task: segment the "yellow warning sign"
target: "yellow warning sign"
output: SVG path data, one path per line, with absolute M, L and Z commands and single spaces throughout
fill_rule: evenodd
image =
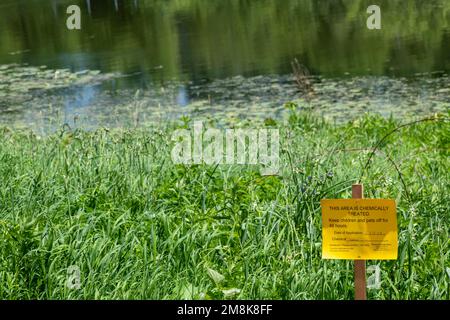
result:
M 321 201 L 322 213 L 322 259 L 381 260 L 393 260 L 397 259 L 398 253 L 398 237 L 397 224 L 396 205 L 394 200 L 378 199 L 325 199 Z

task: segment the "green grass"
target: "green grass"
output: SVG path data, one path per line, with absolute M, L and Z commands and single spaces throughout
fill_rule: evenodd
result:
M 371 147 L 400 122 L 368 115 L 344 125 L 332 125 L 312 116 L 294 112 L 286 123 L 274 124 L 280 128 L 282 169 L 278 177 L 263 177 L 256 166 L 239 166 L 173 165 L 170 158 L 172 128 L 125 129 L 86 131 L 65 129 L 46 137 L 38 137 L 28 131 L 1 128 L 0 142 L 0 299 L 216 299 L 230 297 L 240 299 L 353 299 L 353 266 L 351 261 L 321 260 L 321 198 L 351 198 L 351 186 L 360 176 Z M 367 197 L 396 199 L 398 207 L 399 257 L 398 261 L 368 261 L 366 265 L 380 265 L 382 288 L 368 290 L 368 299 L 450 299 L 450 276 L 445 269 L 450 267 L 449 167 L 450 125 L 445 121 L 430 121 L 401 129 L 385 140 L 362 179 Z M 81 288 L 77 290 L 66 287 L 67 267 L 77 265 L 81 272 Z M 234 288 L 241 290 L 234 295 L 225 291 Z

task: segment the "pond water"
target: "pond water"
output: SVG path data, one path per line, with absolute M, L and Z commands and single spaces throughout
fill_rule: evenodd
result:
M 45 0 L 1 0 L 0 8 L 0 124 L 40 127 L 79 122 L 88 125 L 134 125 L 147 121 L 171 118 L 184 114 L 212 117 L 280 117 L 285 102 L 295 100 L 317 107 L 320 113 L 337 120 L 366 111 L 403 117 L 449 110 L 450 37 L 450 0 L 407 0 L 401 1 L 377 0 L 382 16 L 382 30 L 370 30 L 366 27 L 367 7 L 374 1 L 356 0 L 325 1 L 305 0 L 174 0 L 161 1 L 125 0 Z M 296 86 L 291 64 L 296 58 L 309 70 L 315 91 L 314 97 L 306 102 Z M 66 8 L 72 4 L 78 4 L 82 10 L 81 30 L 67 30 L 66 25 Z

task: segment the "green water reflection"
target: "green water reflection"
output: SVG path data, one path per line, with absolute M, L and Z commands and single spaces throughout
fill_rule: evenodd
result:
M 164 0 L 144 1 L 140 0 L 68 1 L 1 0 L 0 9 L 0 64 L 23 62 L 33 65 L 45 65 L 55 68 L 69 67 L 74 70 L 87 69 L 98 69 L 105 72 L 140 73 L 139 81 L 167 79 L 194 80 L 200 78 L 214 79 L 237 75 L 283 74 L 290 72 L 290 61 L 296 57 L 314 73 L 322 76 L 371 75 L 407 76 L 417 73 L 450 70 L 450 1 L 446 0 L 376 0 L 382 11 L 382 30 L 370 30 L 366 29 L 367 7 L 375 1 L 355 0 L 325 1 L 307 0 Z M 69 31 L 65 26 L 67 5 L 78 3 L 83 11 L 81 31 Z

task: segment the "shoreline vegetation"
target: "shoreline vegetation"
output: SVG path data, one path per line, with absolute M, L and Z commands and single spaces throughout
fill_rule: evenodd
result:
M 368 299 L 450 299 L 450 156 L 450 113 L 436 114 L 433 120 L 403 127 L 401 120 L 372 115 L 365 115 L 342 124 L 333 124 L 316 115 L 292 108 L 286 121 L 270 120 L 261 125 L 265 128 L 278 128 L 280 133 L 280 168 L 278 176 L 261 176 L 256 165 L 174 165 L 170 158 L 172 131 L 192 125 L 192 119 L 184 117 L 182 121 L 149 128 L 80 130 L 64 126 L 51 135 L 37 136 L 31 130 L 0 128 L 0 289 L 0 299 L 353 299 L 353 265 L 351 261 L 321 260 L 321 223 L 320 200 L 324 198 L 351 198 L 351 184 L 359 180 L 365 185 L 367 198 L 388 198 L 397 200 L 399 239 L 399 258 L 395 261 L 368 261 L 367 266 L 376 265 L 381 268 L 381 289 L 368 289 Z M 69 289 L 66 284 L 69 266 L 80 268 L 80 289 Z
M 138 127 L 152 123 L 173 122 L 182 116 L 208 121 L 222 120 L 220 125 L 230 126 L 245 121 L 259 124 L 269 117 L 277 121 L 286 120 L 291 106 L 300 106 L 304 111 L 313 113 L 337 124 L 342 124 L 369 112 L 404 120 L 445 112 L 449 109 L 450 78 L 445 72 L 436 72 L 417 75 L 411 78 L 398 78 L 365 76 L 361 77 L 347 76 L 340 78 L 326 78 L 319 76 L 310 76 L 305 66 L 293 64 L 293 74 L 246 77 L 240 76 L 197 83 L 189 82 L 167 81 L 145 89 L 113 89 L 115 83 L 124 79 L 127 75 L 116 73 L 103 73 L 98 70 L 88 70 L 73 72 L 68 69 L 52 69 L 45 66 L 34 67 L 26 65 L 14 64 L 0 66 L 0 125 L 16 128 L 29 128 L 42 135 L 55 132 L 64 122 L 71 127 L 93 130 L 99 127 Z

